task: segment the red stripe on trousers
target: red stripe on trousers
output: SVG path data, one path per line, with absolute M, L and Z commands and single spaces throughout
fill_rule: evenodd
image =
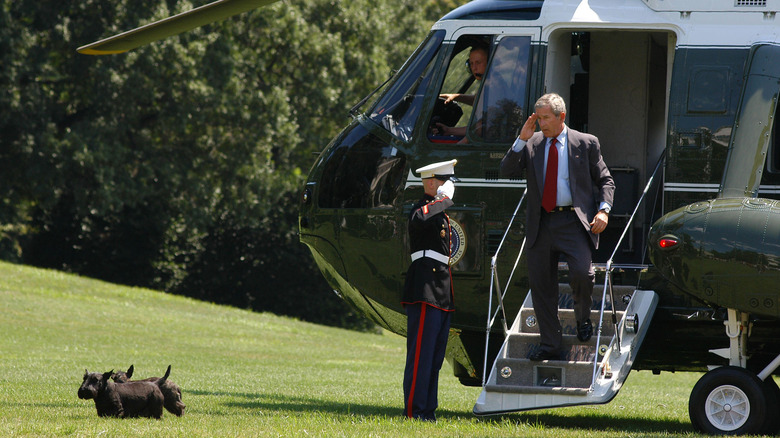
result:
M 421 343 L 425 323 L 426 305 L 421 303 L 421 310 L 418 329 L 414 360 L 413 375 L 410 390 L 409 399 L 407 405 L 407 418 L 413 418 L 413 402 L 415 391 L 416 381 L 418 373 L 418 368 L 420 355 Z

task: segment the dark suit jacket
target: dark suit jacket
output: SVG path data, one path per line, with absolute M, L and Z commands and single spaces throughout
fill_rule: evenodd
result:
M 601 156 L 599 142 L 595 136 L 577 131 L 567 127 L 567 140 L 570 186 L 575 211 L 583 226 L 590 236 L 594 249 L 598 247 L 598 235 L 591 233 L 589 224 L 597 212 L 598 207 L 602 201 L 612 205 L 615 187 L 613 179 Z M 526 236 L 528 247 L 533 246 L 537 235 L 542 212 L 541 204 L 544 181 L 544 160 L 546 139 L 541 132 L 536 132 L 529 140 L 522 152 L 515 152 L 510 148 L 501 162 L 501 176 L 512 178 L 520 178 L 524 169 L 527 181 Z

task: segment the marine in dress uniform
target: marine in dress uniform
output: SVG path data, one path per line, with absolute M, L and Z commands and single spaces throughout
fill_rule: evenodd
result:
M 407 314 L 407 354 L 403 384 L 404 394 L 404 414 L 408 417 L 435 422 L 435 410 L 438 405 L 438 376 L 444 359 L 450 324 L 451 315 L 454 310 L 454 296 L 449 264 L 450 248 L 450 222 L 444 210 L 453 205 L 455 160 L 430 164 L 415 171 L 421 175 L 425 191 L 424 197 L 414 205 L 410 213 L 408 226 L 412 263 L 407 272 L 404 288 L 402 302 Z

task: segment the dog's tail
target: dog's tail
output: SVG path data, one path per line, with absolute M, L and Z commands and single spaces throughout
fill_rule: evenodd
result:
M 159 386 L 163 385 L 168 378 L 170 374 L 171 369 L 171 365 L 169 365 L 163 377 L 161 378 L 156 382 L 158 386 Z

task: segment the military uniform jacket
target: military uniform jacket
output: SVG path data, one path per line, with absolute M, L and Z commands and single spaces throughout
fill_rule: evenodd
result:
M 454 311 L 454 303 L 450 268 L 448 264 L 428 257 L 422 257 L 412 262 L 407 272 L 401 304 L 425 303 L 446 311 Z M 450 228 L 449 219 L 443 211 L 455 203 L 449 198 L 440 194 L 435 197 L 426 196 L 414 205 L 410 213 L 408 227 L 411 253 L 423 250 L 432 250 L 446 256 L 450 256 Z

